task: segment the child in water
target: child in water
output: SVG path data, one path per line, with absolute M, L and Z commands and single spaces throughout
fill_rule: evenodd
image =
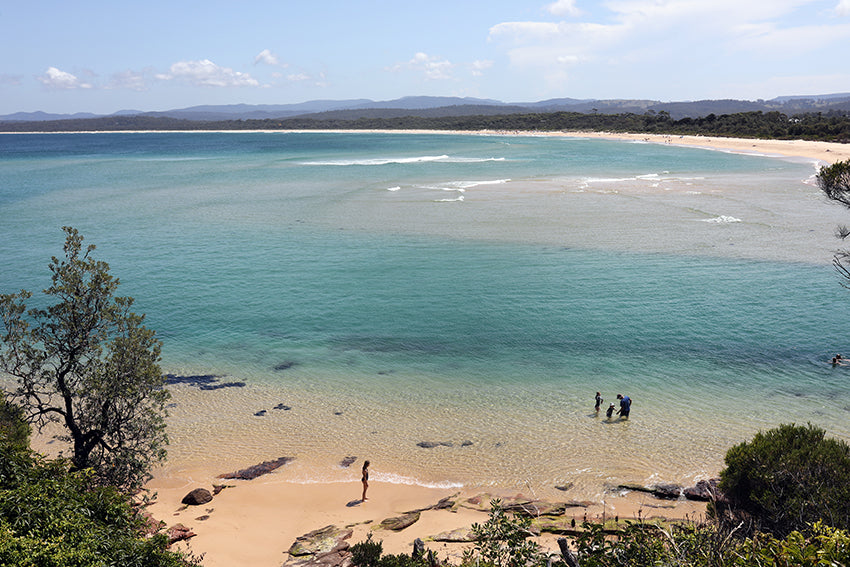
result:
M 606 412 L 606 416 L 610 419 L 612 417 L 614 410 L 615 412 L 615 407 L 613 403 L 612 402 L 609 406 L 609 407 Z

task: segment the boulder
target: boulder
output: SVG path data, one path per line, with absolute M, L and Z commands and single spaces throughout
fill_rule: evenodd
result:
M 187 505 L 201 505 L 209 502 L 214 498 L 210 491 L 204 488 L 196 488 L 186 495 L 183 498 L 181 502 Z
M 651 493 L 658 498 L 671 500 L 681 498 L 683 489 L 681 485 L 670 483 L 660 483 L 652 486 L 651 489 Z
M 466 543 L 475 541 L 475 539 L 470 528 L 466 527 L 462 527 L 453 530 L 439 533 L 429 538 L 431 541 L 451 543 Z
M 346 540 L 352 536 L 353 530 L 349 528 L 338 528 L 332 524 L 310 532 L 302 536 L 298 537 L 288 550 L 289 555 L 293 557 L 318 556 L 331 553 L 339 553 L 348 550 L 349 544 Z
M 372 529 L 382 529 L 394 531 L 400 531 L 408 527 L 420 519 L 420 511 L 411 511 L 400 516 L 388 518 L 384 520 L 377 526 Z
M 190 529 L 182 524 L 177 524 L 167 529 L 166 533 L 168 540 L 168 546 L 176 542 L 186 540 L 197 535 Z
M 686 498 L 690 500 L 701 501 L 714 501 L 722 498 L 718 489 L 719 479 L 715 478 L 707 480 L 699 480 L 696 485 L 692 487 L 688 487 L 684 489 L 683 493 Z
M 221 474 L 217 478 L 226 479 L 235 479 L 250 480 L 271 472 L 295 459 L 291 457 L 282 457 L 273 461 L 268 461 L 234 472 Z

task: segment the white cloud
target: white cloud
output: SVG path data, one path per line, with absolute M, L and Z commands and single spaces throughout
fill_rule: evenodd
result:
M 575 0 L 557 0 L 557 1 L 545 7 L 547 10 L 554 15 L 559 16 L 569 15 L 570 16 L 579 16 L 582 12 L 575 5 Z
M 92 85 L 81 80 L 75 75 L 60 70 L 54 67 L 49 67 L 44 74 L 38 77 L 39 81 L 48 88 L 53 89 L 91 89 Z
M 839 0 L 839 1 L 835 9 L 836 14 L 841 17 L 850 16 L 850 0 Z
M 476 60 L 471 64 L 472 72 L 472 76 L 479 76 L 483 75 L 484 71 L 493 67 L 493 61 L 489 60 Z
M 273 66 L 283 67 L 287 67 L 287 64 L 280 62 L 279 57 L 268 49 L 265 49 L 256 56 L 254 60 L 254 64 L 262 63 Z
M 108 89 L 126 89 L 140 92 L 148 90 L 145 74 L 129 70 L 122 72 L 113 74 L 108 85 L 105 87 Z
M 417 52 L 412 59 L 405 63 L 396 65 L 388 70 L 394 71 L 398 71 L 402 69 L 410 69 L 423 72 L 428 80 L 443 80 L 451 78 L 451 72 L 454 66 L 452 63 L 446 60 L 430 56 L 422 52 Z
M 176 80 L 185 81 L 197 86 L 220 87 L 256 87 L 261 86 L 259 82 L 246 73 L 239 72 L 229 68 L 219 66 L 208 59 L 198 61 L 181 61 L 171 65 L 169 74 L 158 74 L 157 78 L 163 80 Z

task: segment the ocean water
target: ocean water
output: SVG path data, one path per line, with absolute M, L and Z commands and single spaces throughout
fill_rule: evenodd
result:
M 213 467 L 224 472 L 284 455 L 296 457 L 283 474 L 297 483 L 350 479 L 357 473 L 338 466 L 345 456 L 371 459 L 376 480 L 528 491 L 540 496 L 559 494 L 553 487 L 572 481 L 571 497 L 599 498 L 610 483 L 660 480 L 687 483 L 718 474 L 727 448 L 779 423 L 812 423 L 850 441 L 850 369 L 826 364 L 833 353 L 849 351 L 846 325 L 850 296 L 831 267 L 836 225 L 846 224 L 847 212 L 823 199 L 812 181 L 817 163 L 655 144 L 557 137 L 379 133 L 242 133 L 0 134 L 0 292 L 44 289 L 49 283 L 48 258 L 61 254 L 63 224 L 77 227 L 121 280 L 120 294 L 132 296 L 163 343 L 163 371 L 180 375 L 210 375 L 246 385 L 207 391 L 185 383 L 172 386 L 169 462 L 160 474 L 178 476 Z M 597 389 L 609 404 L 621 392 L 634 399 L 631 419 L 610 422 L 592 411 Z M 422 441 L 445 444 L 428 449 L 416 445 Z

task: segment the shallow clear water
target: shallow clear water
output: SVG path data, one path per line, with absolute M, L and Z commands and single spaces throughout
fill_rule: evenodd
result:
M 686 482 L 717 473 L 727 447 L 782 422 L 811 422 L 850 440 L 850 384 L 846 370 L 825 363 L 847 346 L 844 321 L 849 298 L 829 264 L 845 212 L 823 200 L 811 183 L 813 163 L 668 146 L 566 138 L 423 134 L 321 133 L 148 133 L 132 134 L 0 135 L 0 291 L 46 288 L 49 256 L 61 253 L 62 224 L 78 228 L 122 281 L 121 294 L 131 295 L 163 342 L 163 370 L 179 374 L 215 374 L 248 386 L 210 391 L 174 385 L 169 468 L 238 467 L 286 454 L 298 457 L 286 473 L 303 482 L 348 477 L 336 464 L 347 455 L 372 459 L 376 479 L 551 491 L 556 483 L 576 482 L 575 495 L 597 496 L 606 482 L 659 479 Z M 609 404 L 620 391 L 635 400 L 630 422 L 608 423 L 592 414 L 593 396 L 599 389 Z M 452 442 L 452 447 L 419 448 L 419 441 Z

